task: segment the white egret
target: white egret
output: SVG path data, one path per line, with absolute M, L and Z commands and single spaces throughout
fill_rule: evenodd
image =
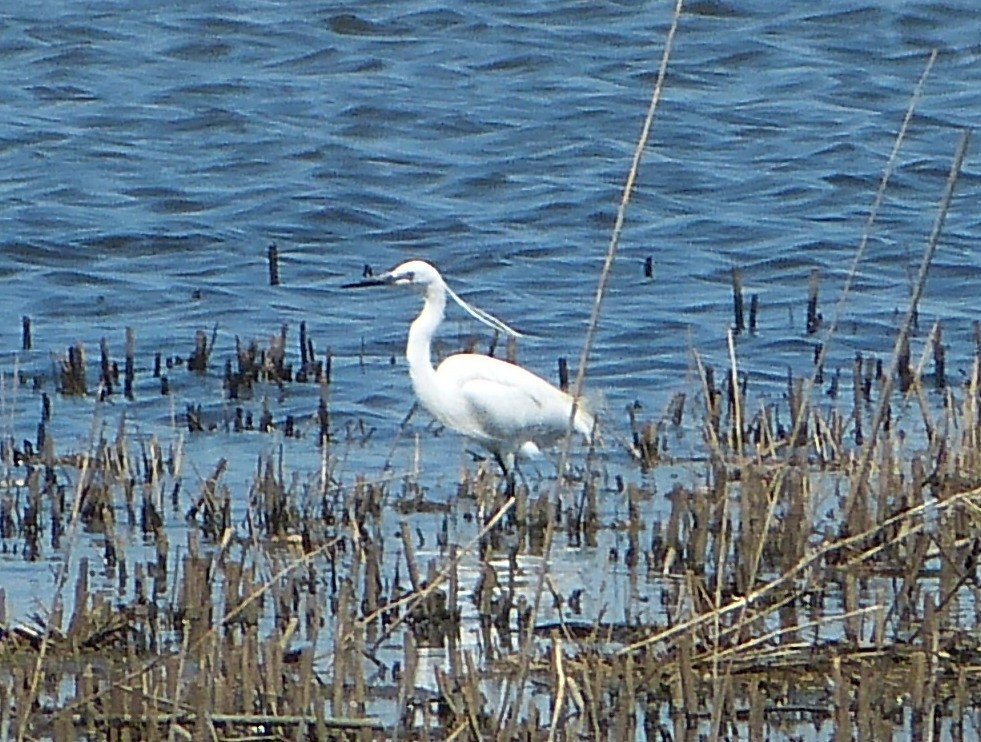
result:
M 401 264 L 381 275 L 345 285 L 344 288 L 393 285 L 412 285 L 424 291 L 423 310 L 409 328 L 406 352 L 412 386 L 418 401 L 440 423 L 480 444 L 491 452 L 506 474 L 511 472 L 516 454 L 535 454 L 540 446 L 553 445 L 565 435 L 575 404 L 574 430 L 588 438 L 592 436 L 594 417 L 575 399 L 539 376 L 521 367 L 493 357 L 471 353 L 461 353 L 449 356 L 435 369 L 431 360 L 431 340 L 444 318 L 447 295 L 478 320 L 498 331 L 516 337 L 522 335 L 491 315 L 465 302 L 449 288 L 435 267 L 421 260 L 413 260 Z

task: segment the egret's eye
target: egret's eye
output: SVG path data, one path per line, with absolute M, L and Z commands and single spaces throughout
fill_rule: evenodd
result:
M 396 277 L 395 281 L 398 283 L 410 283 L 414 282 L 415 274 L 411 270 Z

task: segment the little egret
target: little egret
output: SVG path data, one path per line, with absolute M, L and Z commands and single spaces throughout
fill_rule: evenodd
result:
M 447 295 L 479 321 L 500 332 L 516 337 L 522 335 L 491 315 L 465 302 L 445 282 L 435 267 L 425 261 L 414 260 L 403 263 L 381 275 L 342 286 L 346 288 L 397 285 L 416 286 L 424 292 L 424 307 L 409 329 L 406 352 L 412 386 L 417 399 L 434 418 L 447 427 L 477 442 L 491 452 L 505 473 L 511 472 L 516 454 L 531 455 L 537 453 L 540 446 L 553 445 L 565 435 L 575 404 L 574 430 L 590 439 L 594 423 L 593 416 L 572 397 L 539 376 L 521 367 L 493 357 L 471 353 L 451 354 L 434 369 L 431 359 L 431 340 L 444 318 Z

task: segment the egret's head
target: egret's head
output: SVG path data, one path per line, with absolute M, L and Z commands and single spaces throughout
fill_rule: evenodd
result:
M 492 315 L 469 304 L 457 295 L 443 280 L 437 269 L 427 262 L 420 260 L 411 260 L 401 264 L 390 270 L 376 276 L 366 275 L 363 280 L 342 285 L 342 288 L 358 288 L 374 286 L 403 285 L 415 286 L 425 292 L 427 302 L 434 300 L 442 305 L 447 295 L 473 317 L 496 331 L 515 337 L 522 337 L 523 335 Z
M 427 262 L 420 260 L 412 260 L 403 263 L 377 276 L 367 276 L 361 281 L 344 285 L 345 288 L 354 288 L 389 285 L 411 285 L 425 290 L 431 286 L 443 285 L 443 281 L 437 269 Z
M 441 276 L 436 268 L 427 262 L 419 260 L 412 260 L 403 263 L 390 270 L 381 278 L 385 278 L 386 282 L 398 285 L 413 285 L 425 289 L 431 285 L 443 283 Z

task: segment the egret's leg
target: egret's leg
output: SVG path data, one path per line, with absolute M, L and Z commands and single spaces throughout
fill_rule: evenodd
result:
M 523 478 L 518 467 L 516 458 L 513 454 L 509 454 L 505 457 L 498 451 L 493 451 L 492 453 L 500 468 L 505 482 L 505 496 L 511 498 L 515 496 L 516 481 L 515 477 L 516 473 Z
M 505 475 L 505 497 L 509 499 L 515 497 L 516 491 L 516 470 L 513 469 Z
M 509 467 L 506 462 L 504 458 L 499 451 L 493 451 L 492 453 L 494 458 L 499 466 L 503 475 L 507 477 L 509 473 Z

